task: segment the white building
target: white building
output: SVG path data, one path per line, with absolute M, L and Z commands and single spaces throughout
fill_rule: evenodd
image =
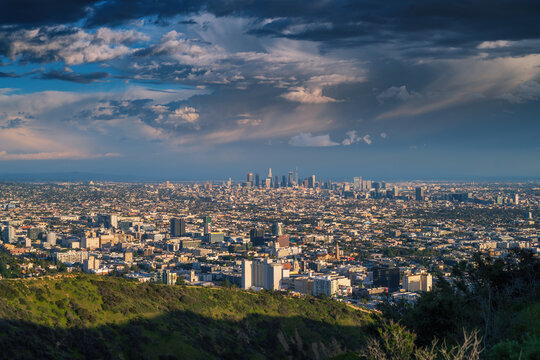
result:
M 432 287 L 432 275 L 425 273 L 419 273 L 421 274 L 407 275 L 403 276 L 403 289 L 410 292 L 431 291 Z
M 338 295 L 348 296 L 352 292 L 351 281 L 347 278 L 343 276 L 335 275 L 329 275 L 325 276 L 315 276 L 314 281 L 313 295 L 317 296 L 321 294 L 331 297 Z
M 88 252 L 84 251 L 77 251 L 69 250 L 71 251 L 63 252 L 56 252 L 55 255 L 56 261 L 64 263 L 82 263 L 85 261 L 84 260 L 88 259 Z
M 270 290 L 277 290 L 281 289 L 281 284 L 283 273 L 283 268 L 281 263 L 276 263 L 267 259 L 262 261 L 257 260 L 253 261 L 244 260 L 242 264 L 242 289 L 248 289 L 252 287 L 258 287 Z

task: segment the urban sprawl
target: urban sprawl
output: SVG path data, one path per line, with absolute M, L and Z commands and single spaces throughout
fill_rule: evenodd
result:
M 361 306 L 375 308 L 384 299 L 401 299 L 414 302 L 420 292 L 429 291 L 440 277 L 451 280 L 450 268 L 480 252 L 499 258 L 516 249 L 528 248 L 538 255 L 540 230 L 534 219 L 539 215 L 540 185 L 534 182 L 522 183 L 383 182 L 354 178 L 352 182 L 319 181 L 314 174 L 305 179 L 298 179 L 298 170 L 279 178 L 270 169 L 265 177 L 249 172 L 243 181 L 184 183 L 114 183 L 108 182 L 64 183 L 0 183 L 0 216 L 2 231 L 1 274 L 5 277 L 32 277 L 82 271 L 102 275 L 127 277 L 135 281 L 204 286 L 226 286 L 255 290 L 286 291 L 295 296 L 311 295 L 331 297 Z

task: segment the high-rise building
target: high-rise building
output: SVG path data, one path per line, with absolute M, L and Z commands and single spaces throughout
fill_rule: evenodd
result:
M 353 185 L 355 189 L 361 189 L 362 183 L 362 178 L 360 177 L 354 177 L 353 180 Z
M 170 236 L 172 237 L 176 237 L 185 236 L 185 220 L 182 218 L 172 218 L 170 221 Z
M 248 289 L 253 286 L 263 288 L 267 290 L 280 290 L 281 286 L 283 267 L 284 266 L 280 263 L 273 262 L 267 259 L 265 260 L 253 260 L 255 261 L 244 260 L 242 264 L 242 289 Z
M 311 175 L 308 179 L 308 184 L 309 188 L 315 188 L 316 179 L 315 175 Z
M 278 175 L 275 175 L 274 180 L 274 182 L 273 187 L 275 188 L 279 188 L 279 184 Z
M 286 177 L 284 174 L 282 177 L 281 187 L 286 187 L 288 186 Z
M 274 222 L 272 225 L 272 235 L 277 236 L 285 235 L 284 234 L 284 227 L 283 223 L 279 222 Z
M 250 240 L 254 246 L 260 246 L 264 245 L 265 241 L 264 236 L 264 230 L 259 228 L 255 228 L 250 230 Z
M 272 170 L 270 167 L 268 171 L 268 176 L 266 177 L 271 178 L 272 178 Z
M 293 173 L 292 171 L 290 172 L 289 173 L 288 183 L 287 186 L 292 187 L 294 183 L 293 177 Z
M 88 257 L 83 263 L 83 271 L 88 273 L 99 269 L 100 263 L 99 259 L 94 256 L 88 256 Z
M 258 187 L 260 186 L 260 176 L 261 175 L 257 174 L 255 176 L 255 186 Z
M 210 234 L 211 230 L 211 218 L 210 216 L 206 216 L 204 217 L 203 218 L 203 227 L 204 235 L 206 235 Z
M 424 199 L 424 189 L 421 187 L 416 187 L 416 191 L 415 196 L 416 194 L 416 200 L 419 201 L 423 201 Z
M 424 291 L 424 292 L 431 291 L 432 287 L 432 274 L 422 273 L 421 274 L 409 275 L 405 275 L 403 278 L 403 288 L 407 291 L 415 292 Z
M 387 287 L 391 291 L 396 291 L 399 287 L 400 273 L 398 267 L 378 267 L 373 269 L 373 287 Z
M 48 232 L 47 234 L 46 241 L 49 246 L 55 246 L 56 244 L 56 233 L 54 232 Z
M 253 182 L 253 174 L 254 173 L 250 172 L 246 174 L 248 175 L 247 176 L 246 180 L 247 182 L 252 184 Z
M 514 204 L 518 205 L 520 201 L 519 198 L 519 194 L 516 193 L 514 196 Z
M 15 241 L 15 231 L 13 226 L 9 225 L 4 228 L 3 237 L 3 241 L 7 243 L 14 243 Z

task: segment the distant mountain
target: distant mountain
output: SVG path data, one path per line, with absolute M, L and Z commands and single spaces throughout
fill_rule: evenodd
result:
M 83 172 L 54 172 L 52 173 L 18 173 L 4 174 L 0 173 L 0 181 L 12 181 L 29 182 L 42 181 L 46 182 L 59 181 L 65 181 L 69 182 L 80 181 L 124 181 L 128 182 L 139 181 L 148 181 L 149 179 L 142 176 L 121 175 L 115 174 L 103 174 Z

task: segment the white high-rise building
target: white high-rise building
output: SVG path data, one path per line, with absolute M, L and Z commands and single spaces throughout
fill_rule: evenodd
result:
M 279 290 L 281 287 L 283 268 L 281 263 L 272 262 L 268 260 L 261 261 L 257 260 L 254 261 L 244 260 L 242 267 L 242 289 L 248 289 L 252 287 L 260 287 L 269 290 Z
M 48 232 L 47 234 L 46 241 L 49 246 L 55 246 L 56 244 L 56 233 L 54 232 Z

